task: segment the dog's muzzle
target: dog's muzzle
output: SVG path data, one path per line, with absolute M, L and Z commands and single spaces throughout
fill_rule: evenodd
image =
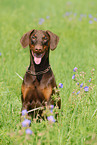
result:
M 32 55 L 34 58 L 34 60 L 35 64 L 39 65 L 40 64 L 42 59 L 45 54 L 45 52 L 41 53 L 42 54 L 34 53 L 32 50 Z

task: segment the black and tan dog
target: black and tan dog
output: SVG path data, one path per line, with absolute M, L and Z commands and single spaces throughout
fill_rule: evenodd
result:
M 23 48 L 26 48 L 29 44 L 30 50 L 30 65 L 24 77 L 24 80 L 23 80 L 21 92 L 22 92 L 21 99 L 22 97 L 22 110 L 27 109 L 27 110 L 31 110 L 31 109 L 43 106 L 45 106 L 45 102 L 47 102 L 48 105 L 53 104 L 54 104 L 54 102 L 51 98 L 51 94 L 52 96 L 55 92 L 54 89 L 56 86 L 57 88 L 55 79 L 49 63 L 49 53 L 50 49 L 53 50 L 56 48 L 59 41 L 59 37 L 51 32 L 47 30 L 48 31 L 36 30 L 31 30 L 23 35 L 20 41 L 21 44 Z M 59 98 L 58 105 L 60 109 L 61 103 L 61 102 Z

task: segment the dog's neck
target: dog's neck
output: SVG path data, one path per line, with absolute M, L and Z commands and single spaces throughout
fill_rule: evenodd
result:
M 35 64 L 31 51 L 30 49 L 30 63 L 29 70 L 35 72 L 35 73 L 46 70 L 49 66 L 49 50 L 47 51 L 42 59 L 40 64 L 39 65 Z

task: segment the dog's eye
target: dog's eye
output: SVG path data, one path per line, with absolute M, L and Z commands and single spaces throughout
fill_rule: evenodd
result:
M 47 41 L 49 39 L 46 37 L 47 36 L 43 37 L 43 41 Z
M 31 44 L 34 44 L 36 41 L 36 37 L 33 35 L 31 38 Z
M 34 36 L 32 36 L 32 40 L 35 40 L 37 38 Z
M 47 45 L 48 41 L 48 39 L 45 35 L 45 37 L 43 37 L 43 44 L 46 45 Z

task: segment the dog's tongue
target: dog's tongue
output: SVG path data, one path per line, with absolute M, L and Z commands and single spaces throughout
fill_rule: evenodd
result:
M 40 55 L 34 54 L 34 61 L 37 65 L 41 63 L 42 55 L 41 53 Z
M 41 63 L 41 58 L 34 57 L 34 61 L 37 65 Z

